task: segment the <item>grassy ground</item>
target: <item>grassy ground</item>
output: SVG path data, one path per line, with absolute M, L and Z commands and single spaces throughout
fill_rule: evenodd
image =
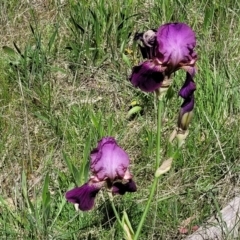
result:
M 154 173 L 156 124 L 153 94 L 145 94 L 132 87 L 128 80 L 132 67 L 142 60 L 132 41 L 135 32 L 157 27 L 163 23 L 174 21 L 185 22 L 193 28 L 197 35 L 198 68 L 195 115 L 191 124 L 188 139 L 178 158 L 174 163 L 170 172 L 160 179 L 156 195 L 140 239 L 182 239 L 177 229 L 188 221 L 187 227 L 201 224 L 239 192 L 239 126 L 240 120 L 239 77 L 240 71 L 239 64 L 240 4 L 237 0 L 219 1 L 141 1 L 133 0 L 108 2 L 101 0 L 90 1 L 58 0 L 32 1 L 2 0 L 0 4 L 0 42 L 1 48 L 0 65 L 0 239 L 123 239 L 123 234 L 115 219 L 106 192 L 100 192 L 94 210 L 86 213 L 77 213 L 71 204 L 66 203 L 64 196 L 66 191 L 76 185 L 83 184 L 88 178 L 88 162 L 90 150 L 94 148 L 101 137 L 109 135 L 115 137 L 120 145 L 128 152 L 131 158 L 131 171 L 139 189 L 136 193 L 114 198 L 119 213 L 125 208 L 134 229 L 136 229 L 145 206 Z M 162 160 L 166 157 L 167 140 L 175 126 L 181 101 L 176 97 L 184 78 L 184 73 L 178 72 L 175 77 L 173 85 L 174 97 L 168 104 L 164 114 L 164 125 L 162 131 Z M 142 113 L 129 120 L 126 116 L 132 100 L 137 100 L 143 109 Z

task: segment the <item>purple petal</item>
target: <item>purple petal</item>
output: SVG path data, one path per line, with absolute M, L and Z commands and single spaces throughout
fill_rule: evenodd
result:
M 164 75 L 161 71 L 161 66 L 157 65 L 152 61 L 145 61 L 140 65 L 133 68 L 132 74 L 130 78 L 131 83 L 136 87 L 138 87 L 143 91 L 147 92 L 151 92 L 160 88 L 162 83 L 164 79 Z
M 105 180 L 105 179 L 109 178 L 110 180 L 121 179 L 124 177 L 126 171 L 127 171 L 129 164 L 129 158 L 127 154 L 123 149 L 118 146 L 114 138 L 110 137 L 105 137 L 98 142 L 98 144 L 97 148 L 92 151 L 91 154 L 91 165 L 90 167 L 93 174 L 93 175 L 97 177 L 99 181 Z
M 185 99 L 190 97 L 194 92 L 196 89 L 196 85 L 194 81 L 193 80 L 192 76 L 187 72 L 186 77 L 185 83 L 184 84 L 179 92 L 179 96 L 180 96 Z
M 187 129 L 192 117 L 192 111 L 194 107 L 194 91 L 196 90 L 196 86 L 193 80 L 191 75 L 187 72 L 186 79 L 184 84 L 179 92 L 179 94 L 184 100 L 183 104 L 181 106 L 178 119 L 178 127 L 182 129 L 182 130 L 186 130 Z
M 183 130 L 187 130 L 190 122 L 192 118 L 193 114 L 194 100 L 194 95 L 193 95 L 190 97 L 185 99 L 184 102 L 181 107 L 178 118 L 178 128 L 182 129 Z
M 67 200 L 68 201 L 75 204 L 75 203 L 79 204 L 79 209 L 83 211 L 86 211 L 91 209 L 94 205 L 94 200 L 96 196 L 96 195 L 99 191 L 101 189 L 93 185 L 90 185 L 87 183 L 83 185 L 83 186 L 75 188 L 67 192 L 65 196 Z
M 183 65 L 185 66 L 181 66 L 181 69 L 183 69 L 190 74 L 192 78 L 195 76 L 196 72 L 197 71 L 195 66 L 193 64 L 192 66 L 188 65 Z
M 181 106 L 181 115 L 183 115 L 188 112 L 191 112 L 193 110 L 194 106 L 194 95 L 193 95 L 188 98 L 186 98 Z
M 129 182 L 128 182 L 124 184 L 120 182 L 115 182 L 113 185 L 113 186 L 112 190 L 113 194 L 118 194 L 123 195 L 127 192 L 136 192 L 137 190 L 137 188 L 135 182 L 131 179 L 130 178 Z
M 157 46 L 156 55 L 163 64 L 171 65 L 174 68 L 178 67 L 182 64 L 190 64 L 196 60 L 197 56 L 194 50 L 196 43 L 195 33 L 193 31 L 189 26 L 183 23 L 168 23 L 161 26 L 160 27 L 157 32 Z

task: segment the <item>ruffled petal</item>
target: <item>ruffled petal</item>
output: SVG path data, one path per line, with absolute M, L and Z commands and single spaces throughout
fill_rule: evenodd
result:
M 197 58 L 197 54 L 193 51 L 196 45 L 196 39 L 194 31 L 186 24 L 182 23 L 168 23 L 161 26 L 160 27 L 157 32 L 157 44 L 156 55 L 162 63 L 168 65 L 173 68 L 177 68 L 182 65 L 187 64 L 194 64 Z
M 113 194 L 118 194 L 123 195 L 127 192 L 136 192 L 137 190 L 137 188 L 135 182 L 131 179 L 130 178 L 129 182 L 128 182 L 124 184 L 120 182 L 116 182 L 113 184 L 112 191 Z
M 80 210 L 85 211 L 92 209 L 93 205 L 94 207 L 94 202 L 96 195 L 99 191 L 100 189 L 99 187 L 94 185 L 95 184 L 89 185 L 89 183 L 87 183 L 83 185 L 83 186 L 75 188 L 67 192 L 65 196 L 67 200 L 68 201 L 75 204 L 78 204 Z
M 126 171 L 127 171 L 129 164 L 129 158 L 127 154 L 123 149 L 118 146 L 114 138 L 110 137 L 106 137 L 104 138 L 98 142 L 98 146 L 91 153 L 91 160 L 90 167 L 93 174 L 95 176 L 101 181 L 107 179 L 107 178 L 113 181 L 113 180 L 118 179 L 122 179 L 124 176 Z
M 154 63 L 156 62 L 153 61 L 146 61 L 141 64 L 141 65 L 133 67 L 132 75 L 130 76 L 130 80 L 133 85 L 133 86 L 138 87 L 143 91 L 148 92 L 152 92 L 160 88 L 162 83 L 164 79 L 164 75 L 162 72 L 161 66 Z

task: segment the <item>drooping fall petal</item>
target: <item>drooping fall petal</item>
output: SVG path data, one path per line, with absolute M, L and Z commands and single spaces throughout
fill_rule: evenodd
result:
M 65 196 L 66 196 L 67 201 L 72 202 L 70 203 L 78 204 L 79 209 L 83 211 L 85 211 L 89 210 L 94 206 L 94 202 L 96 195 L 99 191 L 102 188 L 97 187 L 93 185 L 89 185 L 89 183 L 87 183 L 80 187 L 77 187 L 67 192 Z
M 118 194 L 123 195 L 127 192 L 136 192 L 137 190 L 137 188 L 135 182 L 131 179 L 130 178 L 129 182 L 125 183 L 117 182 L 114 183 L 112 189 L 113 194 Z
M 162 71 L 161 66 L 157 65 L 154 61 L 149 60 L 144 62 L 138 66 L 135 66 L 132 71 L 132 75 L 130 76 L 130 80 L 132 84 L 136 87 L 138 87 L 143 91 L 147 92 L 151 92 L 156 90 L 161 87 L 162 81 L 163 83 L 164 78 L 163 69 Z
M 91 171 L 98 179 L 100 181 L 108 179 L 112 181 L 116 179 L 123 179 L 124 175 L 128 168 L 129 164 L 129 158 L 127 154 L 123 149 L 118 146 L 114 138 L 110 137 L 106 137 L 104 138 L 98 142 L 98 146 L 91 153 L 91 161 L 90 165 Z

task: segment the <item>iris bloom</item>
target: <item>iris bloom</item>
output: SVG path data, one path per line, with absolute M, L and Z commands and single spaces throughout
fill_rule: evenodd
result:
M 139 65 L 134 67 L 130 79 L 131 83 L 136 87 L 138 87 L 143 91 L 147 92 L 160 91 L 164 88 L 168 88 L 171 82 L 171 75 L 177 70 L 182 69 L 186 71 L 186 80 L 178 94 L 184 99 L 179 115 L 178 127 L 185 131 L 190 121 L 194 104 L 194 97 L 193 95 L 196 88 L 193 78 L 196 71 L 195 63 L 197 59 L 197 55 L 194 50 L 196 43 L 195 33 L 193 31 L 189 26 L 183 23 L 168 23 L 159 27 L 159 30 L 149 30 L 144 33 L 137 33 L 135 39 L 141 40 L 142 45 L 139 44 L 143 57 L 148 59 Z
M 136 192 L 136 183 L 132 180 L 132 176 L 128 169 L 129 165 L 129 158 L 126 152 L 121 148 L 117 144 L 114 138 L 110 137 L 105 137 L 98 142 L 97 148 L 93 149 L 90 156 L 90 168 L 92 175 L 87 183 L 86 183 L 80 187 L 75 188 L 71 190 L 66 193 L 66 199 L 70 202 L 78 205 L 79 209 L 83 211 L 90 210 L 94 205 L 94 201 L 97 194 L 103 187 L 105 187 L 114 194 L 118 194 L 122 195 L 128 192 Z

